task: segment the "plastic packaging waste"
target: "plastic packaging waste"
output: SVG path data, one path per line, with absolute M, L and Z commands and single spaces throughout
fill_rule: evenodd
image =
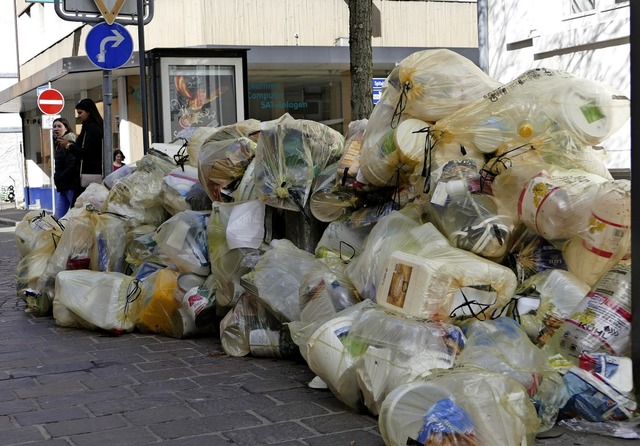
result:
M 338 312 L 358 303 L 360 299 L 353 285 L 344 271 L 346 265 L 340 259 L 317 259 L 312 266 L 303 277 L 299 287 L 300 317 L 300 322 L 311 322 L 318 319 L 334 317 Z
M 518 201 L 518 216 L 524 224 L 547 240 L 566 240 L 573 237 L 586 227 L 585 217 L 589 215 L 600 184 L 606 181 L 603 177 L 576 170 L 567 171 L 559 170 L 551 173 L 544 171 L 526 183 L 520 194 Z
M 408 444 L 488 445 L 518 446 L 532 443 L 539 424 L 535 409 L 522 385 L 502 375 L 471 366 L 464 366 L 433 375 L 424 381 L 417 381 L 397 387 L 387 396 L 382 405 L 378 421 L 381 434 L 387 446 L 404 446 Z
M 353 323 L 349 332 L 349 342 L 357 359 L 355 366 L 358 385 L 362 396 L 363 403 L 372 414 L 377 415 L 386 396 L 396 387 L 425 377 L 431 374 L 433 369 L 448 369 L 452 367 L 457 356 L 465 344 L 465 337 L 458 327 L 448 324 L 414 319 L 387 312 L 379 308 L 365 313 Z
M 564 406 L 569 397 L 560 374 L 548 365 L 547 358 L 545 354 L 529 340 L 526 334 L 517 322 L 507 317 L 500 317 L 494 320 L 488 321 L 473 320 L 464 328 L 467 339 L 464 349 L 459 356 L 455 365 L 474 365 L 495 373 L 499 373 L 520 383 L 527 391 L 533 402 L 540 420 L 539 432 L 551 429 L 554 425 L 560 408 Z
M 55 302 L 87 322 L 101 329 L 117 333 L 129 332 L 133 330 L 141 310 L 142 296 L 145 292 L 144 287 L 136 278 L 116 272 L 101 272 L 85 270 L 77 270 L 73 271 L 61 271 L 56 275 L 55 292 Z M 56 307 L 54 307 L 54 319 L 61 325 L 63 320 L 57 318 Z
M 552 354 L 560 353 L 567 359 L 578 365 L 580 354 L 602 352 L 617 356 L 630 356 L 631 348 L 631 266 L 625 262 L 621 262 L 604 275 L 591 289 L 545 346 L 545 350 Z
M 195 211 L 188 210 L 178 213 L 161 224 L 157 229 L 153 237 L 158 246 L 159 251 L 168 259 L 182 272 L 197 274 L 206 277 L 210 272 L 210 265 L 207 241 L 206 231 L 209 214 Z
M 424 256 L 398 251 L 393 252 L 385 261 L 384 269 L 377 282 L 376 302 L 390 310 L 411 316 L 446 322 L 452 320 L 473 317 L 486 320 L 508 303 L 513 296 L 517 285 L 516 278 L 512 271 L 503 266 L 454 247 L 447 247 L 440 249 L 432 249 Z
M 258 297 L 281 321 L 300 321 L 299 289 L 305 274 L 315 265 L 315 257 L 311 254 L 298 248 L 290 241 L 286 239 L 281 239 L 270 242 L 270 248 L 260 258 L 255 266 L 254 277 L 254 282 L 258 289 Z
M 576 367 L 571 367 L 564 377 L 570 397 L 567 403 L 562 409 L 559 416 L 560 419 L 573 418 L 580 418 L 591 422 L 622 421 L 632 418 L 637 406 L 636 402 L 627 395 L 620 392 L 599 379 L 591 373 Z
M 630 100 L 615 89 L 599 82 L 588 80 L 562 71 L 543 68 L 537 68 L 525 72 L 512 81 L 489 92 L 481 99 L 439 120 L 433 128 L 434 133 L 445 139 L 452 139 L 467 147 L 474 147 L 485 153 L 507 150 L 527 143 L 543 134 L 561 129 L 569 131 L 575 139 L 586 145 L 597 145 L 614 133 L 628 120 L 630 112 Z
M 552 337 L 555 332 L 583 299 L 590 290 L 590 286 L 570 272 L 559 269 L 549 269 L 532 276 L 519 286 L 516 292 L 518 299 L 516 307 L 517 311 L 516 316 L 532 341 L 541 347 Z
M 580 230 L 563 248 L 563 256 L 570 271 L 577 275 L 590 285 L 594 285 L 608 270 L 625 257 L 630 248 L 631 240 L 631 188 L 629 180 L 615 180 L 598 185 L 597 192 L 590 205 L 590 213 L 581 215 L 581 219 L 577 225 Z
M 220 323 L 221 343 L 224 350 L 229 356 L 245 356 L 250 354 L 257 357 L 290 358 L 298 354 L 298 348 L 291 338 L 288 327 L 276 319 L 255 295 L 245 292 L 239 299 L 234 309 L 227 314 Z

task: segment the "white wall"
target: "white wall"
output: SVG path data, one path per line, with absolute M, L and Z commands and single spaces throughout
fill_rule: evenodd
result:
M 569 0 L 489 0 L 489 59 L 490 75 L 505 84 L 529 69 L 541 67 L 566 71 L 575 75 L 604 83 L 615 88 L 630 98 L 630 48 L 629 1 L 615 4 L 614 0 L 597 0 L 600 8 L 593 13 L 586 13 L 569 16 L 567 6 Z M 630 122 L 601 144 L 607 150 L 606 163 L 608 168 L 630 168 Z
M 0 113 L 0 186 L 15 185 L 16 203 L 24 202 L 23 182 L 23 158 L 21 149 L 22 141 L 22 123 L 19 114 L 9 113 Z M 17 82 L 17 57 L 15 33 L 15 18 L 13 1 L 0 1 L 0 40 L 2 44 L 2 56 L 0 60 L 0 91 L 4 90 Z

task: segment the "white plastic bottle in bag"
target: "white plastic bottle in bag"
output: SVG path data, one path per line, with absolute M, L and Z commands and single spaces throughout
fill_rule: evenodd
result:
M 563 250 L 563 256 L 570 271 L 586 282 L 590 286 L 594 285 L 602 275 L 619 262 L 628 252 L 631 240 L 630 180 L 614 180 L 600 185 L 598 192 L 594 199 L 591 212 L 582 216 L 583 221 L 577 223 L 582 230 L 566 244 Z
M 629 356 L 631 347 L 631 267 L 629 262 L 620 262 L 602 277 L 555 333 L 549 342 L 543 349 L 551 354 L 561 354 L 577 365 L 581 353 L 606 353 L 616 356 Z

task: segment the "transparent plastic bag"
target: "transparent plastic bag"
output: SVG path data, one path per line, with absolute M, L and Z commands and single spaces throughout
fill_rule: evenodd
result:
M 551 172 L 543 171 L 528 181 L 520 192 L 517 205 L 519 219 L 530 229 L 549 241 L 560 240 L 566 240 L 574 236 L 585 227 L 585 221 L 588 217 L 593 206 L 595 197 L 599 190 L 599 184 L 606 182 L 604 178 L 578 170 L 571 170 L 567 171 L 559 169 Z
M 116 272 L 100 272 L 84 270 L 74 270 L 58 272 L 55 281 L 55 300 L 56 304 L 64 307 L 80 318 L 101 329 L 117 333 L 129 332 L 133 330 L 140 312 L 144 289 L 139 281 L 133 277 Z
M 559 416 L 560 420 L 577 418 L 592 422 L 624 421 L 633 417 L 638 405 L 631 395 L 621 392 L 587 371 L 572 366 L 563 378 L 567 387 L 570 397 L 567 403 L 561 410 Z
M 233 310 L 224 317 L 220 324 L 222 349 L 230 356 L 245 356 L 250 354 L 257 357 L 290 358 L 298 354 L 298 348 L 291 338 L 288 327 L 280 322 L 277 318 L 273 316 L 257 297 L 247 292 L 240 297 Z
M 349 331 L 349 341 L 353 352 L 357 351 L 357 360 L 355 365 L 358 384 L 364 404 L 372 414 L 377 415 L 384 400 L 390 391 L 399 386 L 429 376 L 433 369 L 450 369 L 454 364 L 455 358 L 464 346 L 465 338 L 460 329 L 453 325 L 435 322 L 428 322 L 389 313 L 379 307 L 372 311 L 366 312 L 354 322 Z
M 474 365 L 489 371 L 502 374 L 518 382 L 526 389 L 536 408 L 540 421 L 539 432 L 549 430 L 554 426 L 560 408 L 564 406 L 569 397 L 562 378 L 559 373 L 549 366 L 546 355 L 536 346 L 529 339 L 518 323 L 507 317 L 502 317 L 489 321 L 472 321 L 465 329 L 467 340 L 465 348 L 459 356 L 456 365 Z
M 14 236 L 19 258 L 26 256 L 29 252 L 43 248 L 47 245 L 49 250 L 54 249 L 64 229 L 64 224 L 53 217 L 54 216 L 43 211 L 29 211 L 24 215 L 22 219 L 15 227 Z
M 591 289 L 557 330 L 544 347 L 549 354 L 560 353 L 574 364 L 578 365 L 580 353 L 606 353 L 616 356 L 631 356 L 631 265 L 625 262 L 621 262 L 604 275 Z
M 176 167 L 175 163 L 163 154 L 154 151 L 147 154 L 137 162 L 137 170 L 131 174 L 115 183 L 110 191 L 102 209 L 129 217 L 136 224 L 142 224 L 146 223 L 158 226 L 167 219 L 167 212 L 162 205 L 160 197 L 164 177 Z
M 219 305 L 225 307 L 234 305 L 245 290 L 240 283 L 240 278 L 251 270 L 251 265 L 245 261 L 247 256 L 258 253 L 257 248 L 250 247 L 262 244 L 256 242 L 264 236 L 264 225 L 251 224 L 253 218 L 261 216 L 253 214 L 244 219 L 242 217 L 244 206 L 251 201 L 239 204 L 231 203 L 227 204 L 215 203 L 206 229 L 211 269 L 216 285 L 216 300 Z M 240 215 L 240 219 L 236 220 L 238 231 L 228 235 L 229 223 L 233 215 Z M 235 212 L 237 206 L 241 206 L 239 212 Z M 250 208 L 255 204 L 249 204 Z
M 203 210 L 201 209 L 193 209 L 190 202 L 187 200 L 187 196 L 195 184 L 198 184 L 198 174 L 197 169 L 186 164 L 184 167 L 174 169 L 164 176 L 161 186 L 160 201 L 169 214 L 173 215 L 185 210 Z
M 293 243 L 286 239 L 280 239 L 271 241 L 270 248 L 260 258 L 255 266 L 254 275 L 254 282 L 258 290 L 258 297 L 281 321 L 300 321 L 299 291 L 301 282 L 309 269 L 313 267 L 316 259 L 313 255 L 296 247 Z
M 347 274 L 360 294 L 365 298 L 375 301 L 376 293 L 376 281 L 385 258 L 396 248 L 399 239 L 413 229 L 421 225 L 421 210 L 418 206 L 412 205 L 404 208 L 400 211 L 395 211 L 381 218 L 371 231 L 368 237 L 361 254 L 351 260 L 347 268 Z
M 219 141 L 247 137 L 256 142 L 261 126 L 260 121 L 252 118 L 232 124 L 218 127 L 197 127 L 188 142 L 187 149 L 188 161 L 191 166 L 197 167 L 199 162 L 200 151 L 204 144 L 208 142 Z
M 299 289 L 300 321 L 309 322 L 322 318 L 331 318 L 341 311 L 361 301 L 353 285 L 346 275 L 344 261 L 333 259 L 317 259 L 301 280 Z
M 382 94 L 384 100 L 389 102 L 400 112 L 408 114 L 424 121 L 435 122 L 474 102 L 500 85 L 497 81 L 491 78 L 470 60 L 459 54 L 447 49 L 435 49 L 415 52 L 399 62 L 386 79 Z
M 400 386 L 391 391 L 381 406 L 378 422 L 381 434 L 387 446 L 404 446 L 408 444 L 437 444 L 473 446 L 493 445 L 514 446 L 534 443 L 534 437 L 539 425 L 535 409 L 522 385 L 502 375 L 471 366 L 463 366 L 431 375 L 424 381 L 420 380 Z M 429 429 L 437 418 L 447 420 L 446 429 Z M 447 416 L 456 405 L 455 418 Z
M 445 322 L 473 318 L 484 320 L 492 317 L 512 300 L 517 284 L 516 277 L 510 269 L 466 251 L 448 246 L 439 249 L 426 245 L 421 252 L 414 254 L 407 252 L 410 248 L 401 248 L 383 260 L 383 268 L 377 280 L 376 302 L 390 310 L 415 317 Z M 423 227 L 433 226 L 429 223 Z
M 347 225 L 342 221 L 335 221 L 330 223 L 324 231 L 316 247 L 315 251 L 316 257 L 327 258 L 338 258 L 344 262 L 348 262 L 352 259 L 361 254 L 364 248 L 366 239 L 373 227 L 372 225 L 357 228 L 353 228 Z
M 508 262 L 512 269 L 516 274 L 520 284 L 532 276 L 546 270 L 552 269 L 567 270 L 567 266 L 563 258 L 561 250 L 534 232 L 527 229 L 525 229 L 514 243 L 510 251 Z
M 467 147 L 473 147 L 485 153 L 493 153 L 499 150 L 507 150 L 527 143 L 545 133 L 563 129 L 569 131 L 576 140 L 586 145 L 597 145 L 614 133 L 629 119 L 630 101 L 623 94 L 604 84 L 575 76 L 562 71 L 538 68 L 527 71 L 512 81 L 489 92 L 481 99 L 439 120 L 432 130 L 437 137 L 455 141 Z
M 631 182 L 627 180 L 611 180 L 598 185 L 589 208 L 589 212 L 580 214 L 580 220 L 576 222 L 577 233 L 563 248 L 563 257 L 570 271 L 592 286 L 608 271 L 628 255 L 631 245 Z
M 37 316 L 43 316 L 48 314 L 51 308 L 51 303 L 47 295 L 39 288 L 38 284 L 41 276 L 43 276 L 53 255 L 55 248 L 52 244 L 44 244 L 38 248 L 32 250 L 20 259 L 16 268 L 14 276 L 17 294 L 26 304 L 28 310 L 32 312 Z
M 487 161 L 482 170 L 485 177 L 489 181 L 506 170 L 512 169 L 518 170 L 525 166 L 534 166 L 540 171 L 554 167 L 567 170 L 576 169 L 600 176 L 606 179 L 613 179 L 605 164 L 606 151 L 589 146 L 582 145 L 575 140 L 568 131 L 559 129 L 551 131 L 531 139 L 530 143 L 513 148 L 500 149 Z
M 136 328 L 144 333 L 154 333 L 177 338 L 173 323 L 174 313 L 178 311 L 181 303 L 174 298 L 175 293 L 178 288 L 178 282 L 179 272 L 169 268 L 164 268 L 145 278 L 142 282 L 146 284 L 146 293 L 141 297 L 142 301 L 138 318 L 136 322 Z
M 534 275 L 521 284 L 516 291 L 518 298 L 518 311 L 517 318 L 525 331 L 534 343 L 541 347 L 545 344 L 590 290 L 590 286 L 570 272 L 559 269 L 549 269 Z M 528 311 L 522 309 L 525 299 L 533 300 L 530 304 L 536 308 Z
M 36 290 L 48 297 L 49 303 L 53 302 L 55 291 L 55 277 L 60 272 L 69 269 L 90 269 L 97 270 L 97 258 L 95 221 L 92 217 L 94 211 L 82 209 L 81 213 L 68 220 L 55 250 L 43 274 L 39 277 Z
M 429 218 L 448 239 L 457 247 L 499 263 L 505 258 L 512 243 L 513 235 L 516 225 L 514 220 L 508 215 L 500 214 L 499 206 L 488 187 L 484 188 L 476 164 L 467 160 L 452 160 L 441 168 L 437 174 L 438 180 L 427 207 Z
M 425 157 L 427 133 L 421 131 L 428 128 L 428 124 L 418 119 L 408 117 L 400 121 L 396 128 L 391 129 L 378 141 L 372 141 L 373 125 L 384 125 L 378 122 L 372 117 L 369 121 L 368 128 L 370 132 L 366 133 L 362 152 L 360 158 L 360 172 L 367 182 L 376 186 L 388 186 L 409 183 L 410 179 L 417 167 L 421 165 Z
M 192 273 L 206 277 L 210 272 L 210 266 L 206 230 L 209 214 L 205 213 L 187 210 L 179 213 L 162 223 L 155 231 L 154 239 L 158 246 L 159 251 L 167 258 L 182 272 Z
M 375 309 L 376 305 L 371 300 L 365 300 L 357 304 L 347 308 L 330 319 L 322 318 L 310 323 L 295 321 L 288 323 L 293 340 L 298 346 L 303 357 L 312 371 L 325 382 L 334 395 L 349 407 L 354 408 L 359 408 L 363 406 L 359 389 L 356 378 L 356 360 L 361 351 L 358 345 L 351 345 L 349 331 L 354 322 L 359 319 L 366 313 Z
M 342 154 L 344 139 L 342 135 L 324 124 L 306 120 L 295 120 L 278 123 L 262 129 L 256 150 L 256 163 L 254 173 L 258 197 L 270 206 L 296 211 L 303 211 L 308 199 L 314 179 L 323 171 L 326 166 L 338 160 Z
M 332 222 L 346 215 L 358 206 L 360 201 L 357 195 L 352 190 L 348 190 L 335 185 L 338 164 L 334 163 L 326 168 L 317 179 L 314 187 L 310 196 L 309 207 L 312 214 L 317 220 L 324 222 Z
M 359 170 L 359 160 L 362 149 L 365 131 L 368 121 L 367 119 L 360 119 L 362 120 L 350 121 L 345 138 L 344 149 L 343 154 L 338 162 L 336 180 L 336 185 L 345 187 L 353 184 L 356 180 L 356 176 Z
M 256 143 L 248 138 L 240 136 L 240 138 L 217 141 L 209 140 L 202 145 L 198 157 L 198 177 L 200 182 L 204 187 L 212 201 L 220 201 L 225 202 L 230 201 L 231 194 L 244 174 L 247 167 L 255 155 Z
M 640 420 L 636 417 L 626 421 L 591 422 L 579 419 L 569 419 L 561 420 L 558 424 L 575 432 L 591 434 L 595 434 L 626 439 L 640 439 Z
M 87 206 L 90 206 L 96 209 L 102 209 L 108 199 L 109 191 L 103 184 L 97 183 L 91 183 L 76 199 L 74 206 L 65 216 L 65 219 L 74 210 L 79 209 L 83 209 Z

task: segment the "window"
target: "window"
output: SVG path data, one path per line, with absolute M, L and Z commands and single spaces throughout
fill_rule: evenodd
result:
M 570 0 L 570 14 L 575 14 L 590 11 L 595 9 L 595 4 L 596 0 Z

